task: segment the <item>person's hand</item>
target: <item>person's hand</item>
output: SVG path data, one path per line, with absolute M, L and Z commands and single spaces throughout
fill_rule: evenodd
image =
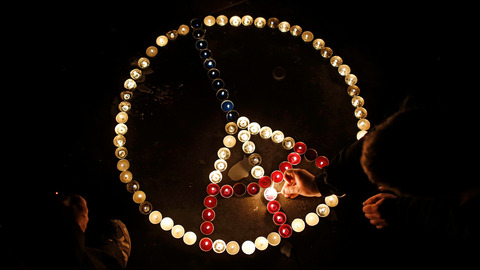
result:
M 365 217 L 369 219 L 371 224 L 375 226 L 376 226 L 377 229 L 381 229 L 387 226 L 388 226 L 388 224 L 385 219 L 381 217 L 380 213 L 378 210 L 379 206 L 383 203 L 385 199 L 395 199 L 396 197 L 395 195 L 388 193 L 379 193 L 369 198 L 364 202 L 363 203 L 363 209 L 362 209 L 365 214 Z
M 304 169 L 289 169 L 284 172 L 285 183 L 281 191 L 284 196 L 288 198 L 294 198 L 300 195 L 308 197 L 320 197 L 322 196 L 317 187 L 315 181 L 315 176 L 310 173 Z

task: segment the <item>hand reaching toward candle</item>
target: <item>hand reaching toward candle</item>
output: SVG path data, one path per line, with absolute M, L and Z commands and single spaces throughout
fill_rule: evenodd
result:
M 364 207 L 363 206 L 363 211 L 365 215 L 370 221 L 372 225 L 376 226 L 377 229 L 381 229 L 387 226 L 388 226 L 388 224 L 384 218 L 383 219 L 378 209 L 385 199 L 394 199 L 398 196 L 388 193 L 380 193 L 378 194 L 373 196 L 369 198 L 363 203 Z
M 289 169 L 284 172 L 285 182 L 281 192 L 285 197 L 290 198 L 294 198 L 300 195 L 307 197 L 320 197 L 322 196 L 317 187 L 315 181 L 315 176 L 310 173 L 304 169 Z

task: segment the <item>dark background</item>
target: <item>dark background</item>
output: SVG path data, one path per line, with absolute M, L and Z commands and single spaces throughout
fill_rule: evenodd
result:
M 78 193 L 86 198 L 90 209 L 90 221 L 87 238 L 93 244 L 103 221 L 113 218 L 123 219 L 130 232 L 133 246 L 129 269 L 153 269 L 165 267 L 204 269 L 226 265 L 239 269 L 268 263 L 275 267 L 339 266 L 352 257 L 355 262 L 368 264 L 369 251 L 389 242 L 389 232 L 375 230 L 362 215 L 360 203 L 371 195 L 371 189 L 342 199 L 329 218 L 275 246 L 251 256 L 205 253 L 198 248 L 200 216 L 207 178 L 224 134 L 223 127 L 226 121 L 207 79 L 190 34 L 168 43 L 152 62 L 152 72 L 145 82 L 150 92 L 134 93 L 133 109 L 128 122 L 127 145 L 133 173 L 155 208 L 198 235 L 197 243 L 191 247 L 149 223 L 118 178 L 112 141 L 119 95 L 128 74 L 148 46 L 155 45 L 156 37 L 189 22 L 192 18 L 210 15 L 275 17 L 313 32 L 339 55 L 357 77 L 370 122 L 374 126 L 396 111 L 407 96 L 413 93 L 415 102 L 448 111 L 442 104 L 448 104 L 444 90 L 449 81 L 445 76 L 443 51 L 450 46 L 451 29 L 437 7 L 422 8 L 390 3 L 384 6 L 350 5 L 329 5 L 323 2 L 299 1 L 184 1 L 157 4 L 133 3 L 119 7 L 89 6 L 41 7 L 40 11 L 26 17 L 30 23 L 10 63 L 20 62 L 10 89 L 15 94 L 11 100 L 18 109 L 8 110 L 7 133 L 12 134 L 11 168 L 21 164 L 16 177 L 4 182 L 15 195 L 28 186 L 20 199 L 6 199 L 4 213 L 14 213 L 24 225 L 33 222 L 23 214 L 31 210 L 37 222 L 42 222 L 42 200 L 59 194 Z M 214 25 L 207 29 L 207 39 L 236 110 L 262 125 L 268 125 L 306 143 L 331 159 L 342 147 L 354 141 L 357 130 L 352 108 L 342 77 L 307 43 L 277 30 Z M 239 243 L 276 230 L 268 214 L 251 213 L 253 208 L 266 204 L 260 197 L 243 197 L 219 201 L 213 239 L 238 239 Z M 294 200 L 279 199 L 290 221 L 312 211 L 322 199 L 299 198 Z M 265 170 L 270 171 L 289 154 L 257 139 L 257 147 L 264 147 Z M 279 65 L 286 70 L 285 80 L 275 81 L 271 71 Z M 292 245 L 294 254 L 288 258 L 280 251 L 287 241 Z M 239 152 L 229 162 L 229 166 L 242 157 Z M 9 228 L 9 218 L 5 217 L 1 228 Z M 29 115 L 22 115 L 23 107 Z M 376 250 L 382 254 L 391 252 Z

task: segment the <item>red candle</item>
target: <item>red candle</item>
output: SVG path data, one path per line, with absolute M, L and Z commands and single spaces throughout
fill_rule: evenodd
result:
M 308 161 L 314 161 L 318 156 L 318 154 L 316 150 L 312 148 L 310 148 L 306 150 L 305 155 L 305 159 Z
M 295 143 L 294 147 L 294 151 L 300 154 L 301 155 L 305 153 L 307 149 L 306 144 L 302 142 L 299 142 Z
M 213 243 L 211 239 L 206 237 L 200 240 L 199 245 L 202 251 L 207 252 L 211 250 L 212 248 Z
M 268 176 L 264 176 L 259 179 L 259 183 L 260 187 L 265 188 L 271 187 L 270 186 L 272 182 L 271 178 Z
M 290 225 L 286 224 L 284 224 L 279 227 L 279 233 L 281 237 L 286 238 L 290 237 L 291 236 L 293 231 Z
M 215 183 L 210 183 L 207 187 L 207 193 L 210 195 L 215 196 L 219 193 L 220 189 L 219 185 Z
M 293 152 L 289 154 L 287 158 L 288 162 L 293 165 L 297 165 L 299 164 L 301 160 L 301 156 L 297 152 Z
M 237 183 L 233 186 L 234 194 L 237 196 L 243 196 L 246 192 L 246 186 L 242 183 Z
M 214 228 L 213 223 L 209 221 L 206 221 L 202 223 L 200 227 L 201 232 L 205 235 L 211 235 L 209 234 L 213 233 Z
M 281 171 L 277 170 L 276 170 L 271 173 L 271 178 L 275 183 L 279 183 L 283 181 L 283 173 Z
M 225 198 L 229 198 L 232 197 L 233 193 L 233 188 L 229 185 L 223 185 L 220 190 L 220 192 L 221 196 Z
M 267 210 L 271 213 L 273 214 L 279 211 L 281 206 L 279 202 L 274 200 L 272 201 L 270 201 L 267 205 Z
M 285 213 L 281 212 L 276 212 L 273 216 L 273 220 L 276 225 L 281 225 L 285 223 L 287 218 L 286 217 Z
M 256 183 L 253 182 L 251 183 L 247 186 L 247 191 L 250 195 L 254 195 L 258 194 L 260 190 L 260 186 Z
M 215 213 L 213 209 L 207 208 L 202 211 L 202 219 L 205 221 L 212 221 L 215 217 Z
M 281 163 L 279 167 L 280 170 L 283 174 L 287 169 L 291 169 L 293 168 L 291 164 L 289 162 L 285 161 Z
M 217 204 L 217 199 L 213 196 L 208 196 L 206 197 L 205 197 L 204 201 L 204 205 L 208 208 L 214 208 Z
M 329 165 L 329 159 L 324 156 L 319 156 L 315 161 L 316 166 L 320 168 L 322 168 Z

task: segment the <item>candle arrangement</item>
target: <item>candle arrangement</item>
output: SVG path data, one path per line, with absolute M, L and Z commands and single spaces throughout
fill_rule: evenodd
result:
M 125 136 L 128 131 L 127 123 L 134 91 L 137 87 L 137 82 L 146 75 L 143 71 L 147 69 L 162 48 L 168 45 L 170 41 L 189 34 L 193 36 L 195 47 L 198 51 L 216 97 L 220 102 L 220 109 L 225 114 L 227 122 L 224 128 L 227 135 L 223 138 L 223 145 L 217 152 L 218 159 L 213 162 L 213 169 L 210 174 L 205 176 L 207 186 L 206 190 L 207 194 L 203 201 L 205 208 L 200 214 L 203 221 L 200 225 L 200 231 L 204 236 L 197 242 L 201 251 L 220 253 L 226 252 L 231 255 L 237 254 L 241 251 L 248 256 L 258 250 L 264 250 L 269 246 L 277 246 L 283 238 L 289 238 L 294 232 L 299 233 L 305 229 L 305 225 L 314 226 L 319 223 L 320 218 L 328 217 L 332 207 L 338 206 L 338 195 L 325 196 L 324 203 L 319 204 L 314 211 L 307 214 L 304 219 L 296 217 L 291 221 L 281 209 L 281 205 L 277 198 L 279 194 L 274 185 L 283 183 L 285 171 L 299 165 L 303 159 L 314 164 L 321 169 L 329 165 L 328 157 L 320 156 L 316 150 L 308 147 L 304 142 L 295 142 L 293 137 L 286 136 L 282 131 L 263 126 L 238 113 L 222 78 L 206 39 L 207 28 L 216 25 L 223 27 L 229 25 L 233 27 L 268 28 L 299 37 L 304 43 L 311 43 L 314 50 L 319 52 L 322 57 L 329 60 L 331 66 L 337 69 L 347 85 L 347 93 L 352 99 L 351 103 L 354 108 L 354 116 L 358 119 L 357 126 L 359 130 L 356 136 L 358 140 L 365 135 L 370 127 L 363 99 L 359 94 L 358 79 L 340 56 L 333 56 L 333 50 L 325 45 L 325 41 L 319 38 L 314 39 L 314 34 L 288 22 L 272 18 L 266 19 L 262 17 L 253 18 L 249 15 L 228 17 L 221 15 L 216 17 L 206 16 L 203 20 L 191 19 L 190 26 L 183 24 L 176 30 L 172 30 L 163 35 L 158 36 L 155 42 L 157 46 L 151 46 L 146 49 L 146 56 L 137 60 L 138 67 L 130 71 L 130 77 L 124 83 L 125 90 L 121 92 L 121 101 L 118 107 L 120 112 L 116 116 L 115 136 L 112 143 L 116 146 L 115 155 L 118 159 L 117 168 L 120 172 L 120 181 L 125 183 L 129 192 L 133 193 L 133 201 L 138 204 L 141 213 L 148 216 L 150 222 L 155 225 L 159 224 L 163 230 L 170 231 L 173 237 L 178 239 L 182 238 L 186 245 L 194 245 L 199 237 L 192 231 L 186 231 L 182 225 L 174 223 L 172 218 L 163 216 L 159 210 L 155 210 L 151 203 L 147 201 L 147 194 L 140 189 L 140 184 L 133 179 L 133 174 L 130 170 Z M 268 213 L 272 214 L 272 222 L 277 228 L 269 234 L 239 243 L 234 240 L 227 241 L 220 239 L 212 240 L 209 236 L 215 232 L 214 220 L 216 216 L 214 208 L 224 199 L 245 196 L 264 196 Z M 242 183 L 220 185 L 229 166 L 228 161 L 233 147 L 240 147 L 246 156 L 251 167 L 250 174 L 254 181 L 246 185 Z M 277 170 L 268 173 L 261 165 L 263 158 L 257 152 L 255 143 L 251 140 L 254 135 L 280 145 L 287 151 L 286 160 L 280 163 Z

